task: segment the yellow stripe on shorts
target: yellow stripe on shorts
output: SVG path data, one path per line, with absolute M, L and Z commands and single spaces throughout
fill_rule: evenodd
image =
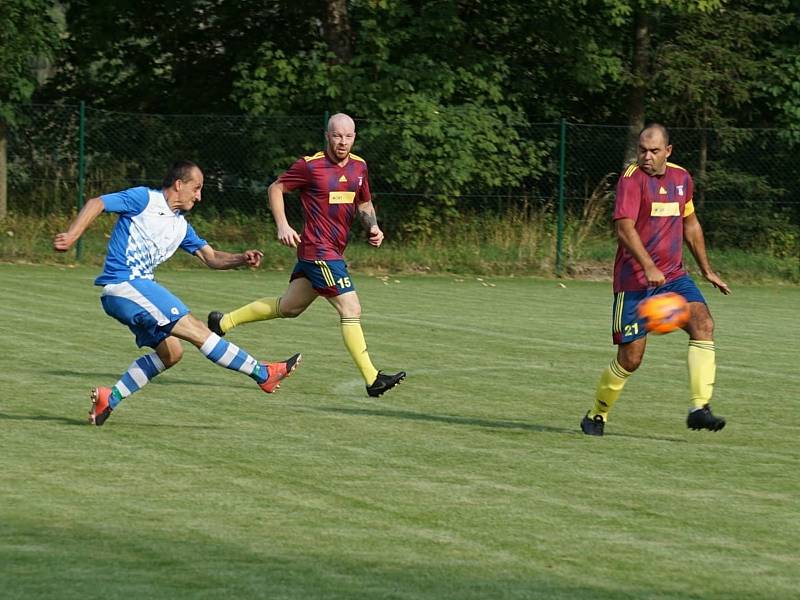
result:
M 335 287 L 335 283 L 332 272 L 329 267 L 325 261 L 315 261 L 315 264 L 320 267 L 321 272 L 328 286 Z
M 612 328 L 613 332 L 620 332 L 622 329 L 622 317 L 624 301 L 624 292 L 620 292 L 616 294 L 616 306 L 614 315 L 613 319 Z

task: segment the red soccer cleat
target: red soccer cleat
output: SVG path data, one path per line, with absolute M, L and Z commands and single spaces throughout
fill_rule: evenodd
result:
M 268 374 L 268 378 L 264 383 L 258 384 L 261 389 L 267 393 L 272 393 L 279 389 L 281 381 L 291 375 L 296 369 L 302 361 L 302 356 L 299 352 L 283 362 L 261 362 L 267 368 Z
M 101 426 L 109 417 L 112 411 L 109 400 L 112 390 L 107 387 L 97 387 L 92 390 L 91 395 L 92 406 L 89 412 L 89 422 L 97 426 Z

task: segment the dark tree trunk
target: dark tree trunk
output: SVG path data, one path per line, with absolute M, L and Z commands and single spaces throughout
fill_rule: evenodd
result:
M 703 122 L 701 123 L 698 168 L 696 179 L 695 204 L 698 209 L 702 209 L 704 205 L 707 170 L 708 154 L 708 131 L 705 115 L 706 111 L 704 110 Z
M 6 127 L 4 122 L 0 121 L 0 219 L 6 218 L 8 205 L 7 200 L 7 148 Z
M 344 64 L 349 62 L 352 57 L 352 51 L 351 42 L 352 32 L 350 26 L 347 7 L 346 0 L 327 0 L 326 5 L 326 15 L 324 27 L 325 38 L 329 49 L 336 57 L 337 64 Z
M 649 81 L 649 48 L 650 42 L 649 19 L 647 14 L 642 8 L 636 8 L 634 15 L 634 43 L 631 76 L 631 87 L 627 107 L 629 130 L 624 159 L 624 166 L 636 159 L 638 144 L 638 133 L 644 127 L 645 119 L 645 100 L 647 88 Z

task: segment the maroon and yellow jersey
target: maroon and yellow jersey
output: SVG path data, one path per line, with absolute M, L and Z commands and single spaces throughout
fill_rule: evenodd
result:
M 341 260 L 358 204 L 371 201 L 366 160 L 351 153 L 345 166 L 341 167 L 329 158 L 324 151 L 314 155 L 300 158 L 286 171 L 278 177 L 286 192 L 299 189 L 305 222 L 298 248 L 298 258 L 305 260 Z
M 683 219 L 694 212 L 692 179 L 687 170 L 668 162 L 666 170 L 662 176 L 650 176 L 635 164 L 630 165 L 621 176 L 617 184 L 614 220 L 627 218 L 635 221 L 635 228 L 645 248 L 668 282 L 686 274 L 682 260 L 683 236 Z M 620 242 L 615 260 L 613 288 L 614 292 L 646 290 L 649 286 L 641 265 Z

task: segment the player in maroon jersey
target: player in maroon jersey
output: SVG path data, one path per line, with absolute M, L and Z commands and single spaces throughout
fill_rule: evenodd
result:
M 342 113 L 331 116 L 327 126 L 325 151 L 299 159 L 270 185 L 268 192 L 269 204 L 277 225 L 277 238 L 284 245 L 297 248 L 298 261 L 291 275 L 288 289 L 281 297 L 265 297 L 225 314 L 215 311 L 208 315 L 208 326 L 220 336 L 242 323 L 279 318 L 294 318 L 304 312 L 318 296 L 323 296 L 338 310 L 344 343 L 364 378 L 368 395 L 376 398 L 399 383 L 407 376 L 403 371 L 393 374 L 382 373 L 374 367 L 369 356 L 360 322 L 361 306 L 343 256 L 352 222 L 357 215 L 368 233 L 368 242 L 378 248 L 385 237 L 378 224 L 371 196 L 366 161 L 350 152 L 356 136 L 354 121 Z M 289 223 L 285 215 L 284 192 L 299 190 L 305 223 L 301 236 Z
M 692 178 L 686 170 L 667 161 L 672 151 L 667 130 L 661 124 L 651 124 L 640 132 L 637 163 L 630 165 L 620 177 L 617 188 L 614 218 L 619 244 L 614 266 L 612 322 L 612 339 L 618 346 L 616 357 L 603 373 L 597 387 L 594 406 L 581 421 L 582 432 L 589 435 L 603 435 L 608 413 L 619 395 L 628 377 L 640 366 L 645 352 L 647 331 L 637 312 L 638 305 L 645 297 L 666 292 L 675 292 L 685 297 L 690 307 L 690 319 L 684 329 L 689 335 L 688 363 L 692 406 L 686 421 L 690 429 L 722 430 L 725 420 L 712 414 L 709 406 L 715 377 L 715 348 L 713 338 L 714 323 L 702 294 L 683 266 L 682 247 L 685 240 L 705 279 L 724 294 L 730 294 L 729 286 L 712 270 L 706 252 L 703 232 L 694 210 Z

